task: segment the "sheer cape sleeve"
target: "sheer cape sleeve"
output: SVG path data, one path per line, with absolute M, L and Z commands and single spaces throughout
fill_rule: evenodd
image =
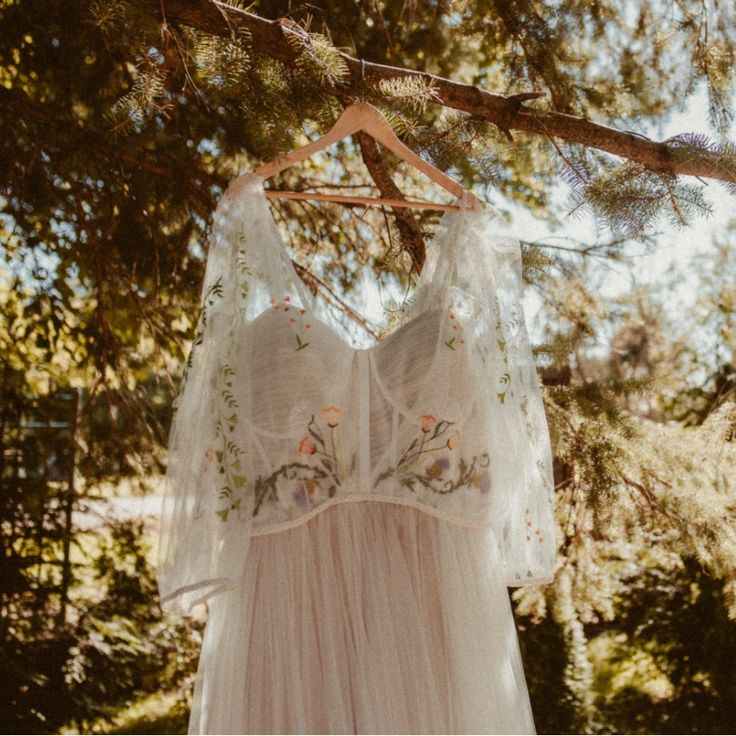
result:
M 298 277 L 281 243 L 264 194 L 262 177 L 250 172 L 231 181 L 214 211 L 195 333 L 177 395 L 169 434 L 157 557 L 157 581 L 163 610 L 188 615 L 195 605 L 239 584 L 244 570 L 256 511 L 253 473 L 257 461 L 253 413 L 260 389 L 254 383 L 254 355 L 264 350 L 263 333 L 268 333 L 268 323 L 260 320 L 288 303 L 303 314 L 311 296 Z M 285 389 L 280 400 L 289 402 L 291 394 Z
M 169 431 L 167 464 L 160 521 L 157 568 L 157 581 L 163 610 L 185 615 L 190 614 L 194 605 L 206 601 L 209 597 L 234 586 L 241 575 L 248 545 L 247 518 L 236 493 L 239 481 L 236 465 L 226 456 L 230 446 L 226 430 L 236 418 L 230 371 L 234 333 L 243 315 L 255 278 L 245 262 L 249 255 L 244 238 L 246 227 L 236 199 L 226 192 L 220 200 L 213 216 L 195 334 L 174 404 L 174 413 Z
M 475 221 L 468 238 L 469 251 L 458 268 L 468 270 L 460 279 L 464 291 L 474 294 L 475 329 L 474 344 L 478 369 L 481 400 L 488 417 L 488 438 L 493 504 L 490 512 L 506 585 L 547 584 L 552 581 L 556 557 L 554 485 L 551 444 L 540 384 L 536 369 L 522 305 L 523 287 L 520 243 L 507 222 L 497 211 L 489 207 Z

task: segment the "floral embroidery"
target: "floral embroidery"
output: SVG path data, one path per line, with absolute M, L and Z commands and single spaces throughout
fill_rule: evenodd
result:
M 445 345 L 452 350 L 456 350 L 456 344 L 464 344 L 463 329 L 460 321 L 456 319 L 456 315 L 451 307 L 449 313 L 449 318 L 451 322 L 451 327 L 455 334 L 449 339 L 443 342 Z
M 264 501 L 278 501 L 278 484 L 281 479 L 298 481 L 291 498 L 300 506 L 313 506 L 315 493 L 327 484 L 327 497 L 332 498 L 342 484 L 344 475 L 348 472 L 340 460 L 334 431 L 341 421 L 341 410 L 335 406 L 327 406 L 320 411 L 320 416 L 329 431 L 329 438 L 324 428 L 320 427 L 313 414 L 307 426 L 307 434 L 299 441 L 296 451 L 313 459 L 313 463 L 295 461 L 283 464 L 267 477 L 258 477 L 255 482 L 255 503 L 252 516 L 257 515 Z M 352 472 L 355 457 L 350 469 Z
M 353 453 L 349 468 L 340 456 L 336 433 L 343 417 L 340 407 L 331 405 L 323 408 L 317 415 L 313 414 L 306 428 L 306 433 L 296 444 L 294 451 L 305 458 L 284 463 L 269 475 L 256 478 L 253 488 L 254 504 L 252 515 L 256 516 L 265 502 L 278 502 L 283 481 L 295 481 L 290 498 L 296 506 L 311 508 L 319 503 L 318 497 L 324 492 L 325 498 L 332 498 L 355 468 L 356 453 Z M 380 474 L 374 483 L 374 488 L 389 477 L 396 477 L 399 483 L 415 492 L 425 488 L 439 494 L 447 494 L 462 488 L 475 488 L 485 495 L 491 488 L 490 458 L 488 453 L 481 453 L 468 459 L 459 456 L 453 464 L 450 453 L 457 453 L 461 440 L 461 432 L 453 422 L 428 413 L 420 416 L 416 436 L 403 452 L 396 465 Z M 245 482 L 245 476 L 226 473 L 227 465 L 234 471 L 240 471 L 240 448 L 222 432 L 224 416 L 218 422 L 218 435 L 222 437 L 224 450 L 216 453 L 226 483 L 219 495 L 229 504 L 217 512 L 225 522 L 231 510 L 240 508 L 241 498 L 234 498 L 234 490 L 240 489 Z M 225 405 L 234 400 L 229 393 L 230 381 L 225 379 L 222 394 Z M 235 423 L 238 418 L 233 414 L 228 420 Z M 230 375 L 229 369 L 223 372 L 226 377 Z M 421 462 L 428 455 L 428 463 Z
M 192 367 L 196 347 L 202 344 L 206 327 L 208 323 L 208 310 L 214 303 L 215 299 L 223 297 L 223 292 L 222 277 L 218 277 L 216 281 L 209 287 L 203 296 L 192 345 L 184 368 L 179 390 L 179 395 L 181 395 L 186 384 L 189 373 Z
M 241 232 L 238 236 L 239 246 L 236 257 L 237 266 L 240 273 L 241 279 L 240 288 L 241 286 L 241 295 L 244 300 L 246 299 L 249 293 L 249 278 L 252 277 L 252 270 L 247 264 L 245 252 L 245 233 Z
M 326 423 L 332 428 L 336 427 L 339 424 L 341 416 L 341 412 L 339 408 L 332 406 L 322 409 L 321 414 L 325 419 Z
M 317 452 L 317 447 L 311 440 L 308 436 L 305 436 L 299 444 L 298 448 L 298 452 L 309 455 L 313 454 Z
M 234 370 L 229 364 L 224 364 L 221 369 L 222 385 L 220 395 L 222 399 L 215 424 L 215 434 L 221 449 L 215 451 L 220 474 L 224 479 L 224 483 L 219 492 L 219 498 L 225 502 L 225 507 L 215 510 L 222 521 L 227 521 L 230 511 L 236 510 L 241 507 L 242 496 L 236 496 L 237 491 L 241 493 L 246 484 L 247 478 L 242 473 L 241 455 L 245 451 L 227 434 L 234 432 L 238 422 L 238 403 L 232 391 L 232 377 Z M 233 411 L 229 416 L 224 416 L 222 409 L 223 404 Z M 207 453 L 215 449 L 208 448 Z
M 427 433 L 433 430 L 437 424 L 437 419 L 433 415 L 427 414 L 421 417 L 422 422 L 421 424 L 422 432 Z
M 306 308 L 296 307 L 290 303 L 292 298 L 288 295 L 285 295 L 282 300 L 283 304 L 278 303 L 274 297 L 271 298 L 272 309 L 275 311 L 281 311 L 288 316 L 289 322 L 299 325 L 302 330 L 307 330 L 313 328 L 310 322 L 305 322 Z M 295 351 L 300 351 L 311 344 L 303 338 L 303 333 L 295 332 L 296 346 Z
M 445 449 L 455 451 L 460 445 L 460 431 L 456 428 L 449 437 L 443 441 L 443 436 L 455 423 L 447 420 L 438 420 L 434 415 L 426 414 L 421 416 L 420 424 L 421 436 L 414 439 L 403 452 L 395 467 L 390 467 L 378 476 L 374 483 L 374 488 L 388 478 L 396 476 L 400 484 L 414 491 L 423 487 L 440 494 L 446 494 L 470 485 L 475 485 L 485 493 L 490 487 L 490 476 L 480 472 L 491 464 L 488 452 L 473 456 L 470 461 L 460 457 L 457 462 L 457 472 L 454 478 L 445 476 L 451 465 L 450 459 L 445 455 L 435 458 L 422 469 L 418 469 L 419 458 L 428 453 L 434 454 Z
M 490 472 L 487 470 L 481 474 L 480 472 L 476 472 L 471 481 L 471 485 L 479 489 L 481 493 L 488 493 L 491 486 L 491 477 Z
M 536 535 L 540 543 L 543 542 L 543 537 L 539 528 L 538 527 L 532 530 L 532 522 L 530 516 L 529 508 L 528 507 L 525 509 L 526 531 L 526 540 L 530 542 L 532 538 L 532 534 Z
M 503 404 L 510 386 L 511 378 L 509 367 L 509 360 L 507 344 L 501 328 L 500 308 L 498 296 L 494 294 L 494 301 L 497 315 L 496 324 L 497 344 L 501 352 L 503 361 L 506 369 L 502 374 L 500 378 L 500 383 L 504 385 L 503 391 L 497 392 L 498 399 Z M 515 323 L 513 319 L 504 326 L 508 327 Z
M 457 449 L 460 443 L 460 439 L 461 435 L 459 429 L 456 429 L 451 436 L 447 439 L 447 447 L 450 449 Z

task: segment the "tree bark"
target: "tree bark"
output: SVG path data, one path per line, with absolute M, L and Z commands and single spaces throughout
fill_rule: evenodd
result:
M 736 183 L 736 169 L 720 157 L 718 152 L 703 150 L 704 156 L 694 160 L 683 159 L 674 146 L 559 112 L 533 110 L 522 105 L 528 100 L 544 96 L 540 91 L 507 96 L 500 95 L 424 72 L 365 61 L 340 52 L 350 74 L 350 81 L 333 92 L 344 95 L 348 90 L 350 82 L 376 84 L 383 79 L 402 77 L 417 77 L 434 87 L 436 102 L 445 106 L 483 118 L 494 124 L 511 138 L 511 131 L 518 131 L 550 137 L 596 149 L 636 162 L 659 174 L 695 176 Z M 299 44 L 289 43 L 289 35 L 305 44 L 309 44 L 309 34 L 291 21 L 280 20 L 272 21 L 215 0 L 146 0 L 152 11 L 161 17 L 163 22 L 181 23 L 214 35 L 247 34 L 254 50 L 278 60 L 289 66 L 296 66 Z

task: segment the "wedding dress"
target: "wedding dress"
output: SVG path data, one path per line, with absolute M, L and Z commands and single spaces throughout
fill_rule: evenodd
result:
M 471 209 L 465 196 L 456 200 L 462 209 L 445 212 L 427 249 L 427 258 L 409 304 L 388 336 L 367 348 L 352 347 L 322 301 L 314 298 L 296 272 L 266 199 L 263 178 L 252 173 L 224 192 L 214 213 L 196 334 L 174 406 L 159 543 L 158 580 L 162 609 L 188 615 L 196 603 L 208 602 L 208 615 L 198 668 L 188 733 L 536 733 L 507 586 L 551 583 L 556 555 L 552 463 L 549 432 L 523 313 L 520 245 L 499 213 L 488 206 Z

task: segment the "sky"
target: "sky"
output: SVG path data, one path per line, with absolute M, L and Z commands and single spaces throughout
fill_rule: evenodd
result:
M 659 279 L 673 262 L 683 269 L 683 277 L 687 280 L 687 266 L 695 254 L 709 250 L 712 246 L 713 236 L 719 231 L 723 233 L 730 218 L 736 218 L 736 197 L 727 193 L 726 189 L 715 180 L 703 180 L 707 182 L 706 197 L 714 209 L 709 217 L 694 217 L 689 227 L 677 230 L 663 219 L 656 228 L 660 233 L 654 253 L 634 256 L 634 269 L 616 268 L 615 264 L 605 263 L 606 279 L 601 285 L 606 295 L 610 296 L 627 291 L 632 286 L 631 277 L 635 278 L 637 283 L 650 283 Z M 637 130 L 655 140 L 662 140 L 680 133 L 689 132 L 702 133 L 713 137 L 707 118 L 707 103 L 705 90 L 701 88 L 698 93 L 692 96 L 686 111 L 672 113 L 669 120 L 658 126 L 638 123 Z M 525 240 L 544 242 L 556 242 L 553 236 L 561 234 L 551 232 L 547 223 L 536 218 L 523 208 L 513 207 L 513 222 L 517 235 Z M 594 218 L 587 215 L 580 219 L 570 217 L 563 233 L 588 244 L 606 241 L 605 234 L 598 240 Z M 561 210 L 565 210 L 565 199 L 569 190 L 566 184 L 561 182 L 555 194 Z M 682 297 L 692 294 L 692 283 L 682 283 Z M 636 255 L 644 252 L 642 247 L 633 241 L 629 252 Z M 729 139 L 736 140 L 736 124 L 733 124 Z M 694 177 L 684 177 L 685 181 L 697 183 Z

